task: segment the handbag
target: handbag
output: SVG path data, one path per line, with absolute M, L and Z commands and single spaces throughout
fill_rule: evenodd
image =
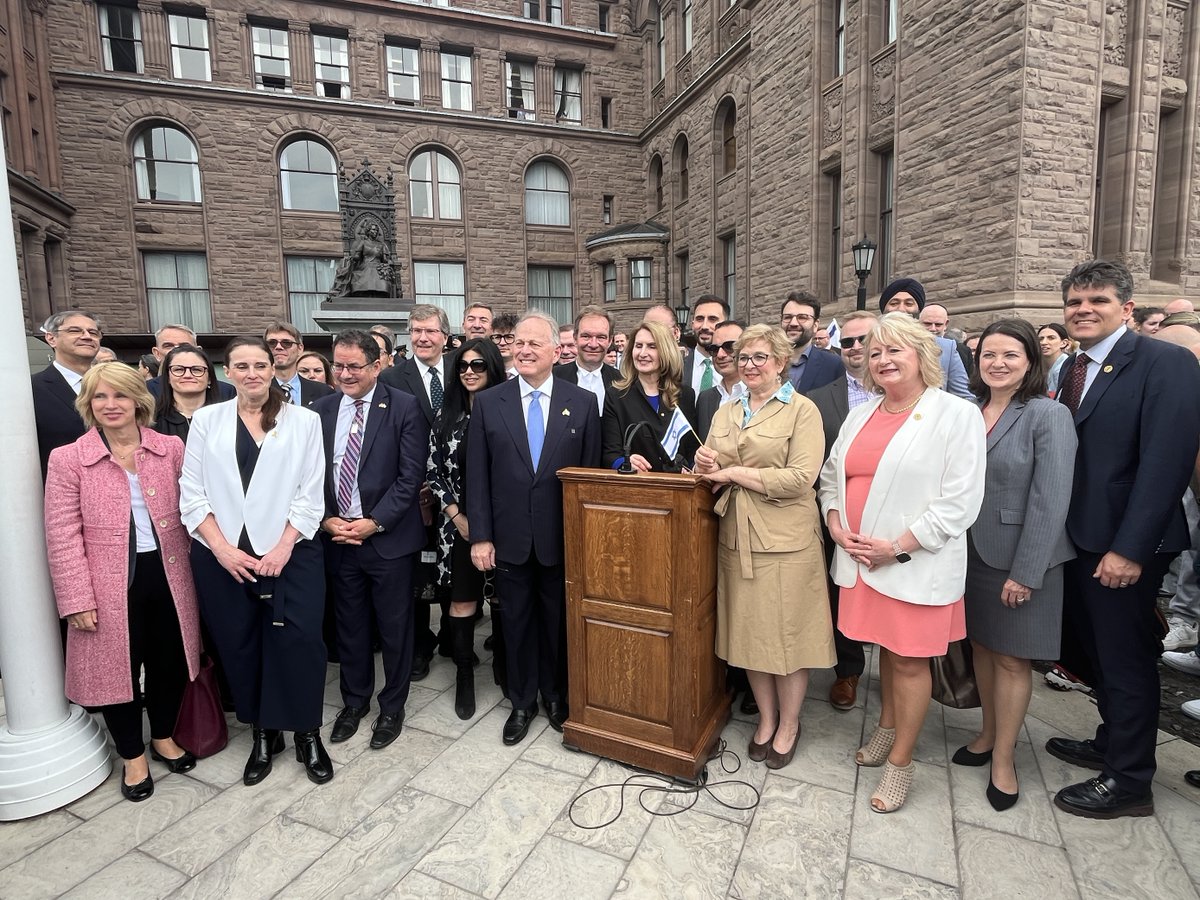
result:
M 960 709 L 977 708 L 982 706 L 973 667 L 973 655 L 969 640 L 964 639 L 950 643 L 944 656 L 930 658 L 929 662 L 932 682 L 931 697 L 942 705 Z
M 199 758 L 209 757 L 224 749 L 229 739 L 228 728 L 222 704 L 213 662 L 210 656 L 202 653 L 198 675 L 185 688 L 173 736 L 179 745 Z

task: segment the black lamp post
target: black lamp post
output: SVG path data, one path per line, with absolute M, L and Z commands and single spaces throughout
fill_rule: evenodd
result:
M 859 281 L 857 292 L 856 310 L 865 310 L 867 293 L 866 288 L 866 282 L 872 271 L 877 245 L 864 233 L 864 237 L 852 246 L 852 250 L 854 269 Z
M 674 312 L 677 324 L 682 335 L 686 331 L 690 321 L 691 310 L 685 301 L 681 300 L 679 304 L 674 307 Z

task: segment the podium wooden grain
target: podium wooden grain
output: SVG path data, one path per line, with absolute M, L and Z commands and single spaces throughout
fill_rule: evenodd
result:
M 697 780 L 729 716 L 730 699 L 725 686 L 725 665 L 715 654 L 717 521 L 710 487 L 695 476 L 663 474 L 620 475 L 606 470 L 571 468 L 558 471 L 564 490 L 570 719 L 563 728 L 565 745 L 685 780 Z

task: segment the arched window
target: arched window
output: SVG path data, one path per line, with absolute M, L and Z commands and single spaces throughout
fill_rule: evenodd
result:
M 526 225 L 570 226 L 570 187 L 566 172 L 557 164 L 548 160 L 541 160 L 530 166 L 525 176 Z
M 283 208 L 289 210 L 338 211 L 337 161 L 332 151 L 325 144 L 309 139 L 300 139 L 288 144 L 280 154 L 280 172 Z
M 737 166 L 736 113 L 736 107 L 732 99 L 726 99 L 718 109 L 717 120 L 720 139 L 720 171 L 723 176 L 735 171 Z
M 455 161 L 444 153 L 431 149 L 419 153 L 413 158 L 409 168 L 411 216 L 415 218 L 431 218 L 445 220 L 462 220 L 461 187 L 461 176 Z
M 661 157 L 656 154 L 651 160 L 650 169 L 651 200 L 655 211 L 660 210 L 664 207 L 663 182 L 663 167 Z
M 133 149 L 137 195 L 139 200 L 197 203 L 201 202 L 201 189 L 197 149 L 189 136 L 177 128 L 167 125 L 153 125 L 142 130 L 134 140 Z
M 677 204 L 685 202 L 689 195 L 689 147 L 686 135 L 680 134 L 675 143 L 673 159 L 673 164 L 676 174 L 676 195 L 675 200 Z

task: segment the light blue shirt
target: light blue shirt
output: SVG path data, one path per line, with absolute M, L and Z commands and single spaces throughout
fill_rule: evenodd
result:
M 786 404 L 789 403 L 796 390 L 790 381 L 785 381 L 767 402 L 769 403 L 771 399 L 777 399 Z M 750 407 L 750 396 L 748 391 L 739 399 L 743 410 L 743 418 L 742 427 L 745 428 L 749 423 L 755 413 Z M 766 406 L 764 403 L 760 410 Z
M 293 376 L 291 380 L 286 382 L 280 380 L 276 377 L 276 383 L 282 387 L 287 387 L 290 391 L 290 402 L 294 405 L 301 405 L 301 378 L 297 372 Z

